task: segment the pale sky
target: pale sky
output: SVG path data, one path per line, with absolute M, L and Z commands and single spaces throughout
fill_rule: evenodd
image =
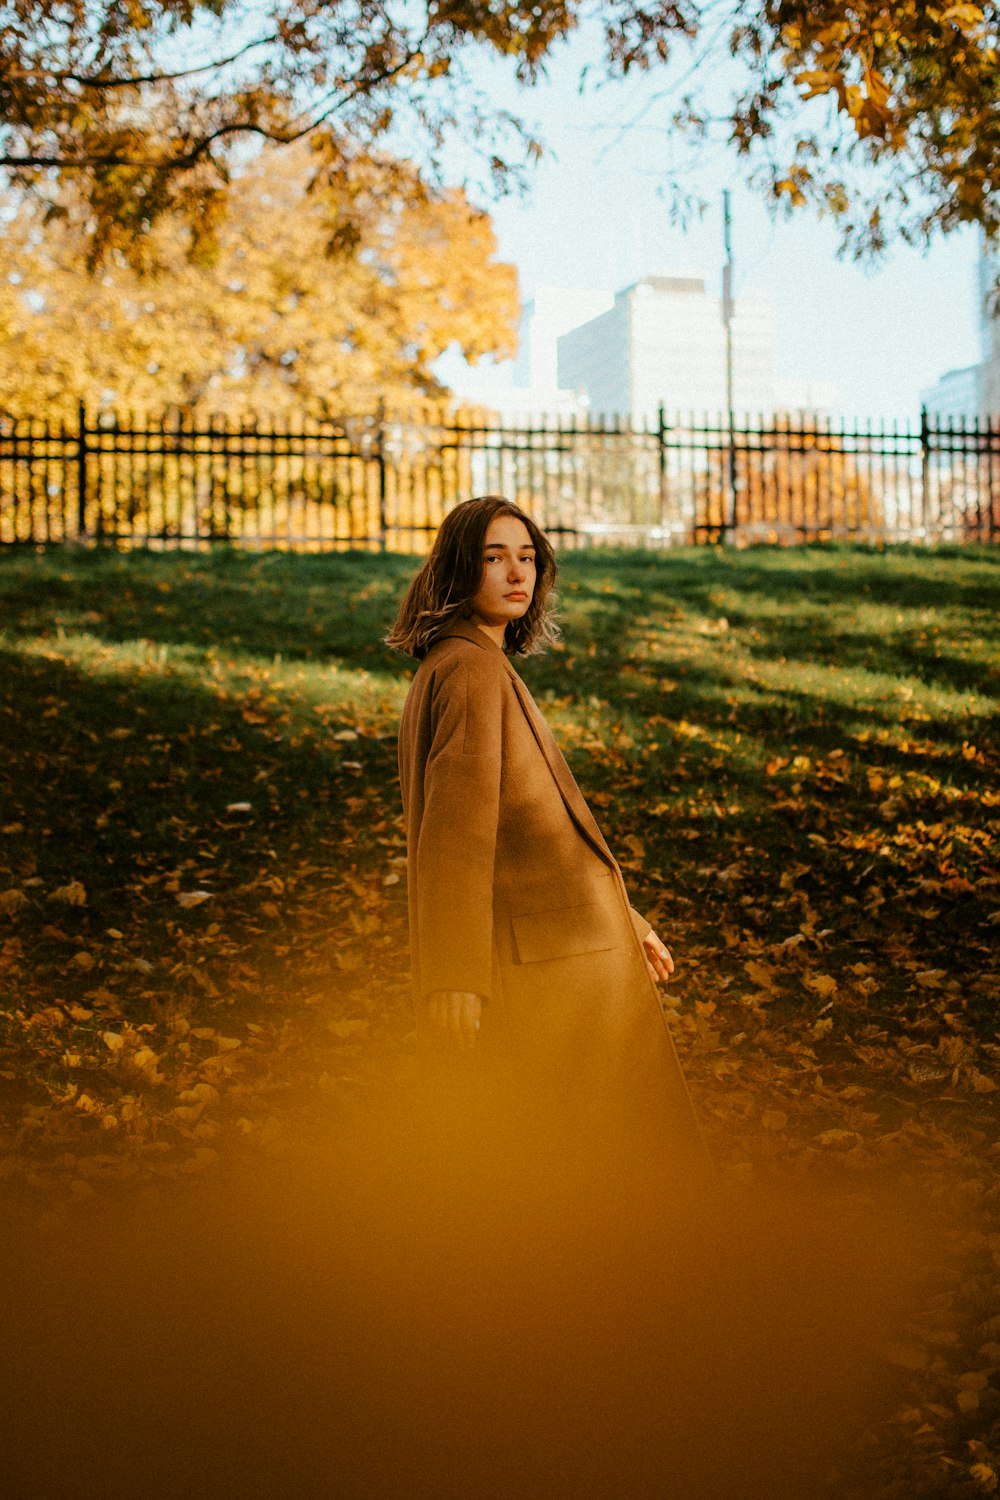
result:
M 619 290 L 642 275 L 683 271 L 702 275 L 711 291 L 719 291 L 722 261 L 721 192 L 727 186 L 732 191 L 735 290 L 768 292 L 774 303 L 777 377 L 786 380 L 830 380 L 838 390 L 837 409 L 848 415 L 917 416 L 920 390 L 947 370 L 979 361 L 975 280 L 979 238 L 969 229 L 938 239 L 927 252 L 896 245 L 875 269 L 836 256 L 837 231 L 808 209 L 778 221 L 745 183 L 746 166 L 721 150 L 690 179 L 692 188 L 711 201 L 708 213 L 685 233 L 670 224 L 666 201 L 660 194 L 665 164 L 684 159 L 684 146 L 671 139 L 653 112 L 630 130 L 617 128 L 655 84 L 638 78 L 580 98 L 575 82 L 584 44 L 576 43 L 551 64 L 549 81 L 520 96 L 493 71 L 483 73 L 500 104 L 517 109 L 538 126 L 550 152 L 533 174 L 529 196 L 490 203 L 501 258 L 517 265 L 523 301 L 542 283 Z M 469 369 L 451 352 L 438 365 L 439 376 L 457 389 L 482 395 L 511 381 L 511 364 Z

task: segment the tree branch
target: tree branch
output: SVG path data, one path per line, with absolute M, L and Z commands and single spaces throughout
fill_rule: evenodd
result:
M 49 69 L 8 69 L 6 76 L 16 79 L 52 79 L 59 83 L 71 82 L 97 90 L 124 88 L 174 81 L 221 69 L 237 61 L 255 48 L 271 45 L 281 39 L 279 32 L 250 41 L 229 56 L 173 72 L 156 72 L 120 78 L 102 76 L 98 74 L 84 74 L 68 71 L 59 72 Z
M 217 141 L 239 134 L 253 135 L 279 145 L 290 145 L 302 139 L 356 98 L 390 81 L 405 69 L 422 51 L 419 43 L 396 64 L 351 89 L 327 108 L 298 128 L 283 130 L 273 129 L 248 120 L 232 121 L 218 127 L 204 136 L 186 151 L 171 157 L 151 158 L 135 157 L 113 152 L 73 156 L 28 154 L 22 155 L 0 154 L 0 166 L 13 169 L 38 167 L 74 171 L 116 166 L 165 171 L 182 171 L 193 167 Z

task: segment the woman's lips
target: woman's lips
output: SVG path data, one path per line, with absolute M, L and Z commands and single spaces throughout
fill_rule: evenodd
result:
M 525 599 L 528 597 L 525 591 L 516 591 L 508 594 L 506 597 L 510 599 Z

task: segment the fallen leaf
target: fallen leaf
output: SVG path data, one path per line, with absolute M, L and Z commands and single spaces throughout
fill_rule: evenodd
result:
M 85 888 L 81 882 L 74 880 L 64 886 L 56 888 L 47 895 L 49 900 L 64 902 L 71 905 L 81 906 L 86 904 L 87 896 Z
M 152 1083 L 164 1084 L 167 1080 L 159 1070 L 160 1058 L 150 1047 L 146 1046 L 138 1049 L 129 1061 L 146 1075 Z
M 830 997 L 838 992 L 838 986 L 836 979 L 832 975 L 820 974 L 815 975 L 807 973 L 802 978 L 803 984 L 815 993 L 825 998 Z
M 345 1039 L 362 1034 L 368 1030 L 369 1024 L 368 1019 L 350 1019 L 336 1021 L 329 1023 L 329 1030 L 335 1036 L 341 1039 Z
M 187 1103 L 205 1105 L 217 1102 L 220 1096 L 218 1089 L 206 1082 L 199 1082 L 180 1092 L 178 1097 Z
M 848 1147 L 860 1142 L 862 1138 L 857 1131 L 841 1129 L 829 1129 L 814 1136 L 813 1139 L 820 1145 L 831 1147 Z
M 921 1345 L 914 1342 L 900 1341 L 890 1344 L 884 1351 L 885 1357 L 890 1363 L 899 1367 L 913 1371 L 925 1369 L 929 1362 L 929 1355 L 927 1349 Z
M 153 963 L 141 957 L 136 957 L 126 961 L 121 967 L 127 971 L 132 971 L 144 975 L 148 975 L 153 973 L 155 967 Z
M 212 893 L 202 890 L 186 892 L 179 891 L 175 895 L 175 901 L 184 909 L 189 909 L 195 907 L 212 898 Z
M 744 970 L 753 983 L 763 989 L 770 990 L 774 989 L 775 979 L 774 970 L 755 960 L 749 960 L 744 965 Z

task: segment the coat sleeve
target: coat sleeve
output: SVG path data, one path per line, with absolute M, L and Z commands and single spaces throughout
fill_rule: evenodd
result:
M 632 924 L 638 938 L 642 941 L 648 933 L 652 930 L 651 923 L 630 905 L 629 911 Z
M 491 997 L 493 961 L 493 885 L 499 811 L 501 767 L 502 676 L 489 661 L 481 664 L 475 659 L 447 664 L 436 678 L 431 699 L 431 741 L 423 772 L 423 811 L 416 854 L 417 908 L 421 999 L 436 990 L 472 991 L 487 1000 Z

